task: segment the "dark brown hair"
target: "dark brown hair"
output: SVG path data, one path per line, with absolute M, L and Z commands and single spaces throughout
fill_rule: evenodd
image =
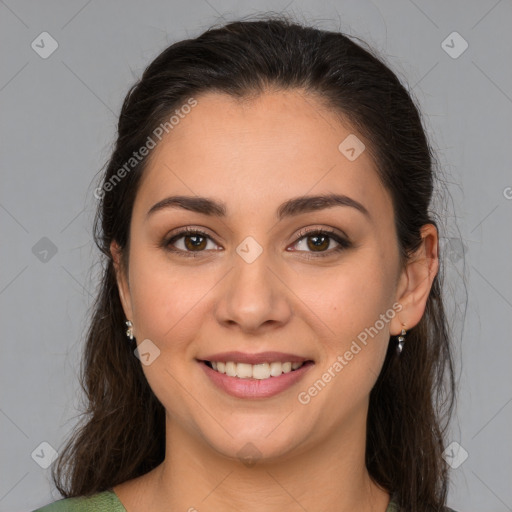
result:
M 105 490 L 150 471 L 165 459 L 165 410 L 153 393 L 125 335 L 125 319 L 118 292 L 110 245 L 113 239 L 121 246 L 124 270 L 128 267 L 129 231 L 133 205 L 148 158 L 144 158 L 111 187 L 105 187 L 162 122 L 166 121 L 179 106 L 203 92 L 222 92 L 240 98 L 255 96 L 271 89 L 296 89 L 311 94 L 352 124 L 368 142 L 382 182 L 392 197 L 402 265 L 421 243 L 420 228 L 429 222 L 437 226 L 430 208 L 434 184 L 434 158 L 416 105 L 395 74 L 369 49 L 338 32 L 321 30 L 294 22 L 284 16 L 266 15 L 264 19 L 239 21 L 211 28 L 197 38 L 180 41 L 168 47 L 149 65 L 138 82 L 128 91 L 119 117 L 117 142 L 102 178 L 102 190 L 94 226 L 95 242 L 104 256 L 103 274 L 88 331 L 80 379 L 87 400 L 82 423 L 72 435 L 52 470 L 53 481 L 64 497 L 88 495 Z M 443 459 L 444 437 L 453 408 L 455 388 L 449 329 L 441 295 L 443 264 L 432 285 L 425 312 L 419 324 L 410 330 L 400 358 L 396 353 L 396 340 L 391 337 L 382 371 L 371 393 L 367 424 L 366 466 L 372 478 L 396 497 L 402 511 L 441 510 L 446 501 L 448 485 L 447 467 Z

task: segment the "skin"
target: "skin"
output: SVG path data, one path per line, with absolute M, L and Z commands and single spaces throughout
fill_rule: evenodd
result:
M 434 225 L 423 226 L 421 247 L 405 267 L 400 267 L 391 196 L 381 183 L 368 150 L 351 162 L 337 148 L 351 132 L 364 140 L 348 123 L 343 123 L 302 90 L 272 92 L 241 101 L 220 93 L 197 95 L 198 104 L 154 149 L 135 201 L 131 222 L 129 268 L 121 267 L 119 247 L 114 241 L 111 248 L 116 267 L 119 290 L 126 318 L 132 321 L 137 344 L 148 338 L 160 349 L 160 355 L 143 370 L 154 393 L 166 409 L 166 460 L 151 472 L 113 488 L 128 512 L 169 510 L 230 511 L 385 511 L 391 496 L 371 480 L 364 464 L 366 420 L 370 393 L 383 364 L 390 336 L 415 326 L 421 318 L 438 265 L 438 236 Z M 213 386 L 194 358 L 230 350 L 254 353 L 270 350 L 294 353 L 316 362 L 300 382 L 272 398 L 251 400 L 231 397 Z M 307 405 L 299 403 L 297 393 L 308 389 L 350 346 L 359 333 L 373 324 L 397 302 L 402 308 Z M 352 207 L 338 206 L 276 221 L 276 208 L 293 197 L 334 192 L 352 197 L 368 208 L 370 219 Z M 180 209 L 164 209 L 147 218 L 148 209 L 165 197 L 176 194 L 209 197 L 225 203 L 229 214 L 222 219 Z M 161 243 L 185 225 L 201 229 L 209 234 L 197 258 L 166 252 Z M 332 228 L 347 235 L 353 246 L 336 253 L 331 250 L 339 245 L 334 239 L 316 252 L 310 238 L 296 236 L 302 228 Z M 249 235 L 264 249 L 261 255 L 250 265 L 236 253 L 236 247 Z M 242 463 L 238 453 L 249 441 L 257 448 L 261 457 L 250 467 Z M 190 239 L 175 240 L 175 249 L 194 251 Z M 304 256 L 332 251 L 328 257 L 305 260 Z

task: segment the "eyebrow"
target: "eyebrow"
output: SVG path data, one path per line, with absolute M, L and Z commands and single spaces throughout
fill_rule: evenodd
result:
M 335 194 L 328 194 L 324 195 L 302 196 L 288 200 L 283 203 L 278 207 L 276 215 L 278 220 L 297 215 L 321 210 L 338 206 L 352 207 L 360 212 L 370 219 L 370 215 L 367 209 L 359 202 L 345 195 Z M 209 198 L 196 196 L 170 196 L 158 202 L 149 209 L 146 218 L 159 211 L 170 208 L 178 208 L 187 210 L 206 215 L 226 218 L 227 212 L 226 204 Z

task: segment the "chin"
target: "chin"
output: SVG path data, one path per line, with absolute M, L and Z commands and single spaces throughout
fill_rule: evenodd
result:
M 303 450 L 304 440 L 309 437 L 306 432 L 291 431 L 284 426 L 286 420 L 278 427 L 286 415 L 278 419 L 273 417 L 273 421 L 265 421 L 258 425 L 252 422 L 249 427 L 247 419 L 239 424 L 231 423 L 223 426 L 232 436 L 223 431 L 223 435 L 218 438 L 213 438 L 209 435 L 204 435 L 205 440 L 215 452 L 231 460 L 237 460 L 249 467 L 257 463 L 283 461 Z M 296 422 L 294 426 L 298 426 Z

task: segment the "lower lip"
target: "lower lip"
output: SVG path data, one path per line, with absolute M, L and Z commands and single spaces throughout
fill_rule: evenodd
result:
M 287 389 L 299 381 L 314 364 L 310 361 L 304 364 L 299 369 L 282 374 L 277 377 L 270 377 L 266 379 L 243 378 L 233 377 L 215 371 L 202 361 L 198 361 L 206 374 L 216 386 L 228 394 L 238 398 L 254 399 L 259 398 L 268 398 L 274 396 Z

